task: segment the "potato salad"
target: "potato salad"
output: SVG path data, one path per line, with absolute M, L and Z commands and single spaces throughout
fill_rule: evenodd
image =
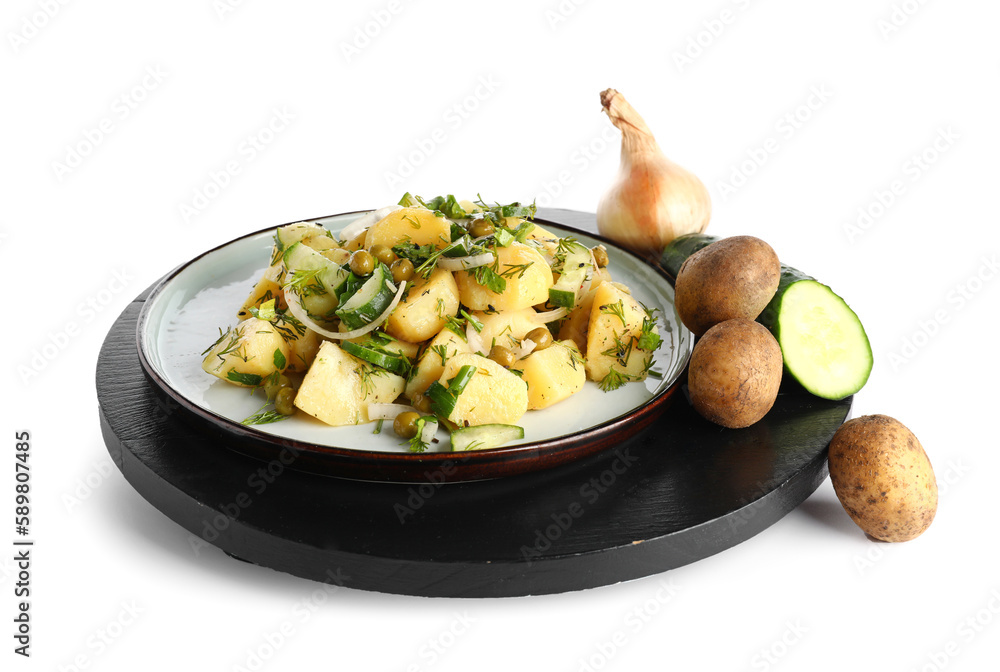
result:
M 650 376 L 654 350 L 660 347 L 656 311 L 635 300 L 627 286 L 613 281 L 604 246 L 590 248 L 572 237 L 560 237 L 533 223 L 535 206 L 460 200 L 451 195 L 426 200 L 408 193 L 396 204 L 363 215 L 336 235 L 316 223 L 301 222 L 277 228 L 269 263 L 237 314 L 238 323 L 221 330 L 218 340 L 204 351 L 203 370 L 231 384 L 264 392 L 265 403 L 244 424 L 274 423 L 299 411 L 332 426 L 377 422 L 376 433 L 387 420 L 413 453 L 427 451 L 441 427 L 451 432 L 451 448 L 458 451 L 491 448 L 525 436 L 517 421 L 527 412 L 562 403 L 591 383 L 608 392 Z

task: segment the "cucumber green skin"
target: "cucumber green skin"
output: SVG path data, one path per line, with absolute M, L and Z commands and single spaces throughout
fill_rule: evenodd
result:
M 371 322 L 385 311 L 394 298 L 394 293 L 388 290 L 387 284 L 391 279 L 391 273 L 384 264 L 379 264 L 372 275 L 367 278 L 364 284 L 374 280 L 380 283 L 379 292 L 367 303 L 352 309 L 345 308 L 350 299 L 341 304 L 341 308 L 337 310 L 336 314 L 349 329 L 357 329 Z
M 395 356 L 378 352 L 368 347 L 347 341 L 341 343 L 341 348 L 349 354 L 401 376 L 406 376 L 411 366 L 404 356 Z
M 570 310 L 574 308 L 576 299 L 576 292 L 563 289 L 557 289 L 553 287 L 549 289 L 549 303 L 558 307 L 566 308 Z
M 676 238 L 665 248 L 660 258 L 660 264 L 671 277 L 676 279 L 681 267 L 688 257 L 719 239 L 720 237 L 703 234 L 687 234 Z
M 778 288 L 770 301 L 755 321 L 768 328 L 780 346 L 781 338 L 779 317 L 781 313 L 782 302 L 787 291 L 792 285 L 803 281 L 818 282 L 815 278 L 782 263 Z M 703 234 L 688 234 L 674 239 L 665 249 L 661 256 L 660 264 L 672 278 L 676 279 L 681 267 L 688 257 L 720 239 L 719 237 Z M 807 390 L 812 393 L 811 384 L 789 369 L 786 364 L 783 369 Z M 867 382 L 867 373 L 855 393 Z M 843 301 L 844 300 L 827 286 L 832 294 Z M 870 353 L 870 343 L 868 347 Z

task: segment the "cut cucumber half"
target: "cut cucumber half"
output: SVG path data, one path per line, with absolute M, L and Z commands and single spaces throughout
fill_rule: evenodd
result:
M 522 427 L 502 424 L 489 424 L 456 429 L 452 432 L 451 437 L 452 450 L 456 452 L 494 448 L 514 440 L 524 439 L 524 431 Z
M 382 351 L 367 345 L 362 345 L 345 340 L 340 346 L 344 351 L 360 359 L 399 375 L 406 377 L 411 367 L 411 363 L 406 357 Z
M 574 244 L 566 254 L 559 279 L 549 290 L 549 304 L 570 309 L 574 308 L 579 297 L 580 290 L 588 275 L 593 269 L 590 250 L 582 245 Z
M 827 286 L 796 269 L 782 264 L 778 290 L 756 320 L 771 331 L 781 348 L 785 370 L 809 392 L 819 397 L 834 400 L 842 399 L 861 390 L 868 380 L 873 364 L 873 357 L 869 341 L 861 321 L 845 301 Z M 677 238 L 669 244 L 661 255 L 660 265 L 675 279 L 682 265 L 688 257 L 719 239 L 705 234 L 689 234 Z
M 780 345 L 786 369 L 805 389 L 817 396 L 828 399 L 842 399 L 859 391 L 867 382 L 874 363 L 870 344 L 862 324 L 852 309 L 827 286 L 786 266 L 783 270 L 778 292 L 758 320 L 770 329 Z
M 349 330 L 355 330 L 369 324 L 383 313 L 392 301 L 397 291 L 391 281 L 390 269 L 380 262 L 375 268 L 372 274 L 356 292 L 335 313 Z

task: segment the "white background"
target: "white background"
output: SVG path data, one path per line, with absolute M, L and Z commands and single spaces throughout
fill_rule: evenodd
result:
M 998 96 L 1000 5 L 982 0 L 927 2 L 882 0 L 643 3 L 636 0 L 493 4 L 437 0 L 357 3 L 273 2 L 55 2 L 8 0 L 2 15 L 2 248 L 8 277 L 3 471 L 1 540 L 12 536 L 13 431 L 33 430 L 34 654 L 29 662 L 11 654 L 14 576 L 8 551 L 1 562 L 3 669 L 60 669 L 80 658 L 93 669 L 234 669 L 286 622 L 295 629 L 263 669 L 583 669 L 581 659 L 609 669 L 986 669 L 1000 658 L 1000 584 L 994 478 L 1000 464 L 996 434 L 996 308 Z M 701 176 L 712 192 L 714 234 L 753 234 L 770 242 L 782 258 L 832 285 L 864 319 L 877 360 L 869 384 L 856 398 L 854 414 L 884 413 L 902 420 L 921 439 L 936 468 L 941 494 L 937 519 L 925 536 L 901 545 L 873 544 L 849 521 L 827 481 L 807 503 L 750 542 L 693 565 L 632 583 L 559 596 L 485 601 L 431 600 L 340 590 L 305 624 L 294 614 L 318 584 L 230 560 L 212 548 L 195 557 L 184 532 L 139 497 L 110 465 L 99 431 L 93 379 L 99 345 L 121 309 L 162 273 L 210 247 L 264 226 L 394 202 L 403 190 L 516 199 L 592 211 L 618 168 L 618 141 L 599 109 L 598 93 L 607 86 L 620 89 L 646 118 L 667 155 Z M 239 147 L 268 123 L 277 108 L 295 118 L 251 159 Z M 192 217 L 181 212 L 230 160 L 241 170 Z M 426 647 L 453 627 L 457 612 L 475 622 L 433 661 Z M 102 649 L 96 638 L 132 601 L 142 613 Z M 953 139 L 918 171 L 913 162 L 943 132 Z M 78 162 L 69 155 L 106 120 L 102 139 Z M 880 212 L 877 197 L 897 179 L 904 189 Z M 773 138 L 764 165 L 742 164 Z M 656 613 L 640 631 L 633 627 L 636 608 Z M 63 345 L 51 360 L 32 357 L 56 340 Z M 668 603 L 655 602 L 664 580 L 677 589 Z M 860 207 L 878 215 L 855 231 Z M 439 127 L 447 138 L 430 146 L 424 141 Z

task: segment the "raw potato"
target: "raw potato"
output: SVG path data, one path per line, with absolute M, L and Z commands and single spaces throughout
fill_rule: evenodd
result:
M 451 233 L 450 222 L 447 218 L 435 216 L 432 211 L 422 208 L 404 208 L 391 213 L 368 229 L 363 246 L 369 250 L 375 245 L 384 245 L 391 247 L 407 239 L 417 245 L 433 244 L 438 248 L 442 248 L 451 242 Z
M 337 344 L 324 340 L 314 361 L 295 396 L 294 405 L 306 413 L 330 425 L 336 426 L 369 423 L 368 405 L 372 403 L 391 403 L 402 393 L 405 383 L 402 377 L 361 361 L 345 352 Z
M 908 541 L 922 534 L 931 524 L 936 514 L 938 494 L 933 468 L 920 442 L 907 427 L 893 418 L 882 415 L 868 415 L 848 421 L 836 432 L 829 449 L 829 471 L 837 496 L 854 522 L 871 537 L 890 542 Z
M 629 294 L 607 281 L 599 286 L 595 293 L 589 321 L 586 352 L 587 358 L 586 369 L 589 379 L 600 382 L 607 376 L 612 368 L 630 382 L 644 380 L 647 374 L 647 368 L 653 356 L 652 352 L 640 350 L 637 345 L 646 313 L 640 304 Z M 658 330 L 654 327 L 651 333 L 658 334 Z M 631 351 L 625 353 L 631 343 Z
M 234 384 L 246 387 L 256 387 L 267 376 L 277 371 L 283 371 L 287 365 L 290 353 L 289 346 L 270 322 L 252 317 L 238 324 L 215 344 L 203 361 L 203 369 L 209 373 Z
M 750 426 L 763 418 L 773 405 L 780 385 L 782 372 L 782 356 L 778 343 L 765 327 L 749 319 L 738 318 L 723 322 L 709 329 L 697 343 L 691 356 L 688 378 L 691 401 L 695 409 L 706 419 L 728 428 L 738 428 Z
M 456 375 L 463 366 L 472 365 L 477 367 L 477 372 L 459 396 L 454 410 L 448 419 L 461 426 L 492 424 L 515 424 L 528 409 L 528 396 L 527 387 L 523 380 L 495 362 L 475 354 L 460 354 L 448 360 L 440 379 L 441 384 L 447 386 L 448 381 Z
M 415 276 L 408 290 L 405 298 L 390 315 L 385 324 L 385 330 L 395 338 L 412 343 L 417 343 L 427 340 L 439 332 L 447 322 L 447 317 L 457 315 L 459 310 L 459 290 L 452 272 L 437 268 L 426 280 L 419 276 Z
M 495 293 L 477 282 L 472 271 L 460 271 L 455 274 L 459 289 L 462 304 L 475 311 L 503 311 L 518 310 L 544 303 L 548 300 L 548 290 L 553 284 L 552 272 L 539 251 L 529 246 L 516 242 L 506 248 L 498 247 L 496 251 L 498 262 L 497 272 L 501 274 L 508 273 L 509 277 L 505 277 L 506 287 L 502 293 Z M 529 264 L 522 274 L 512 267 Z
M 448 360 L 458 354 L 462 354 L 471 352 L 468 344 L 464 338 L 447 329 L 442 329 L 440 333 L 431 340 L 412 372 L 405 389 L 405 396 L 411 400 L 416 393 L 423 393 L 431 383 L 439 379 Z M 444 353 L 444 362 L 442 363 L 441 351 Z
M 777 255 L 766 242 L 752 236 L 734 236 L 717 241 L 690 256 L 680 268 L 675 285 L 675 303 L 678 314 L 685 326 L 699 336 L 718 323 L 735 318 L 756 319 L 774 295 L 778 287 L 781 269 Z
M 583 358 L 573 340 L 557 341 L 549 347 L 532 353 L 511 367 L 522 371 L 522 378 L 527 385 L 528 393 L 528 409 L 533 410 L 545 408 L 565 399 L 584 388 L 586 377 Z

